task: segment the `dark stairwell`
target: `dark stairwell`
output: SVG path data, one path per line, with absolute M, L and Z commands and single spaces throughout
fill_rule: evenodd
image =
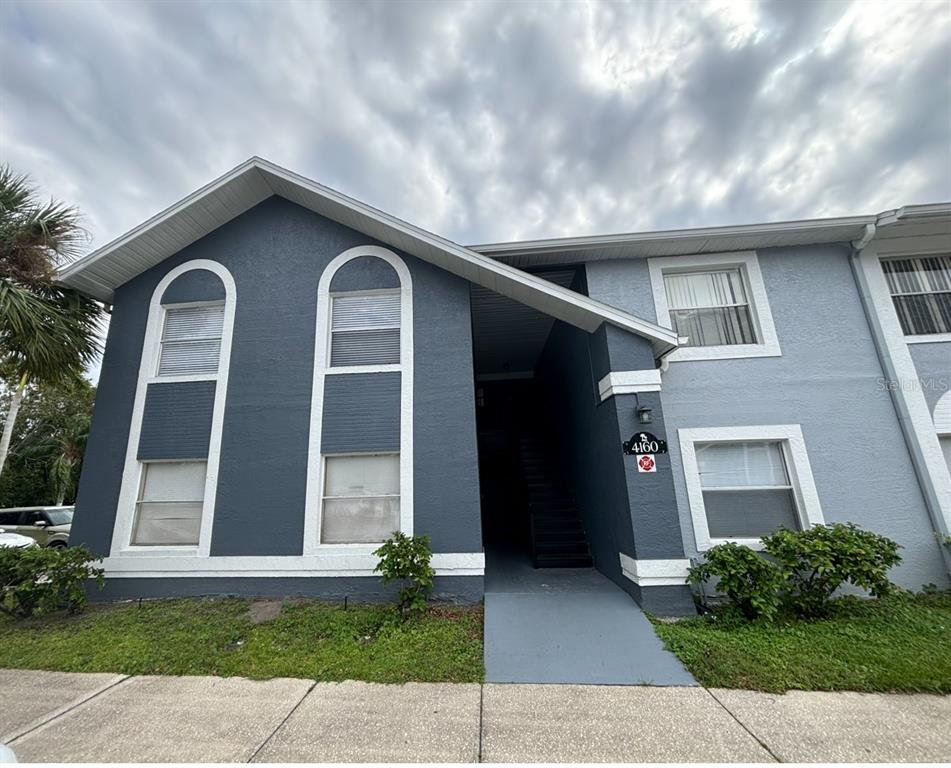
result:
M 591 567 L 593 563 L 584 530 L 576 508 L 574 497 L 565 480 L 565 475 L 557 466 L 559 453 L 550 436 L 536 425 L 534 429 L 523 430 L 518 442 L 518 450 L 529 517 L 529 530 L 532 559 L 536 568 L 551 567 Z

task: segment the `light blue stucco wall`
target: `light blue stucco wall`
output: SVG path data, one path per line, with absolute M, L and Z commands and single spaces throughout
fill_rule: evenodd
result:
M 935 406 L 940 398 L 951 389 L 951 342 L 941 342 L 939 343 L 918 343 L 909 345 L 909 350 L 916 369 L 921 390 L 929 407 L 929 411 L 933 414 Z
M 927 583 L 948 584 L 937 543 L 889 393 L 881 386 L 882 374 L 844 246 L 812 246 L 760 250 L 759 260 L 782 353 L 780 357 L 713 361 L 673 362 L 663 374 L 662 398 L 682 533 L 688 555 L 697 554 L 677 435 L 678 428 L 800 424 L 826 521 L 850 521 L 893 538 L 903 545 L 904 563 L 891 573 L 896 582 L 913 589 Z M 590 296 L 649 319 L 656 318 L 646 260 L 596 262 L 586 265 Z

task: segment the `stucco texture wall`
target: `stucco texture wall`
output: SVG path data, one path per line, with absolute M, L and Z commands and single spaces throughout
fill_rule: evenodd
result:
M 317 288 L 322 270 L 334 257 L 353 246 L 382 244 L 283 199 L 274 196 L 117 289 L 85 465 L 81 481 L 72 539 L 103 555 L 109 552 L 150 297 L 161 278 L 172 268 L 191 259 L 211 259 L 225 265 L 235 278 L 237 299 L 230 372 L 223 429 L 212 555 L 298 555 L 302 554 L 307 455 L 314 356 Z M 435 552 L 479 552 L 481 540 L 468 282 L 401 252 L 411 274 L 414 289 L 415 407 L 414 523 L 416 532 L 430 535 Z
M 883 376 L 844 247 L 815 246 L 762 250 L 758 255 L 782 353 L 780 357 L 730 360 L 673 362 L 663 376 L 662 397 L 681 527 L 688 556 L 697 553 L 677 436 L 678 428 L 789 424 L 801 425 L 825 521 L 851 521 L 901 542 L 904 561 L 892 574 L 895 581 L 912 589 L 927 583 L 948 584 L 937 543 L 889 394 L 881 384 Z M 596 262 L 588 265 L 588 286 L 591 297 L 654 320 L 655 315 L 646 260 Z

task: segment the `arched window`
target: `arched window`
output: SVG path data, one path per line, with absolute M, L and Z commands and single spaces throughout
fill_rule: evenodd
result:
M 235 308 L 235 283 L 229 271 L 216 261 L 192 260 L 169 271 L 152 292 L 111 550 L 112 557 L 142 554 L 209 555 Z
M 413 318 L 411 277 L 405 262 L 393 252 L 377 246 L 361 246 L 340 254 L 324 269 L 318 288 L 316 340 L 305 520 L 304 555 L 342 548 L 349 551 L 373 548 L 396 530 L 412 533 Z

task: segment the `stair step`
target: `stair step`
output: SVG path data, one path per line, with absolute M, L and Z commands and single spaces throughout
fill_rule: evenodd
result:
M 534 558 L 535 568 L 579 568 L 592 567 L 593 563 L 592 559 L 590 555 L 585 554 L 583 555 L 539 555 Z

